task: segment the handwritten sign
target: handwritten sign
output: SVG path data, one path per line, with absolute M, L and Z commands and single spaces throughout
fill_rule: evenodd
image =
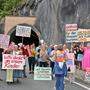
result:
M 31 33 L 31 27 L 27 26 L 23 26 L 17 25 L 16 30 L 16 36 L 29 37 L 30 37 Z
M 66 24 L 65 26 L 66 38 L 66 42 L 70 43 L 73 42 L 77 42 L 78 41 L 77 34 L 77 24 Z
M 77 24 L 66 24 L 65 26 L 65 30 L 77 30 Z
M 13 55 L 7 54 L 3 54 L 3 60 L 2 65 L 2 69 L 18 69 L 23 70 L 23 66 L 25 62 L 23 55 Z
M 85 42 L 90 41 L 90 29 L 78 29 L 78 41 L 81 42 Z
M 78 40 L 77 35 L 77 31 L 66 31 L 66 42 L 69 42 L 67 43 L 72 42 L 77 42 Z
M 51 68 L 49 67 L 35 67 L 34 72 L 34 80 L 51 80 L 52 79 L 51 76 Z
M 8 47 L 10 39 L 10 36 L 8 35 L 0 34 L 0 47 L 5 49 L 6 48 Z

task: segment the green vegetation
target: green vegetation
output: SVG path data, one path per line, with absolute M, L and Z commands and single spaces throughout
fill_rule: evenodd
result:
M 7 15 L 12 15 L 13 12 L 15 8 L 19 5 L 20 5 L 20 3 L 24 0 L 0 0 L 0 19 L 1 19 Z

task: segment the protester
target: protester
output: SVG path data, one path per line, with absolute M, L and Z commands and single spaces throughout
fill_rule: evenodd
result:
M 83 70 L 88 70 L 86 69 L 90 68 L 90 43 L 87 43 L 87 47 L 84 47 L 84 54 L 82 62 L 82 66 Z
M 69 49 L 68 49 L 66 44 L 63 45 L 63 50 L 67 53 L 65 54 L 69 53 Z
M 55 45 L 54 44 L 53 49 L 50 54 L 49 59 L 50 57 L 51 62 L 50 67 L 51 65 L 52 71 L 53 71 L 55 59 L 55 55 L 57 50 L 57 45 Z
M 28 52 L 25 45 L 24 45 L 20 43 L 18 44 L 19 46 L 19 50 L 21 53 L 20 54 L 24 56 L 25 62 L 23 66 L 23 72 L 22 70 L 23 76 L 25 79 L 27 77 L 26 72 L 26 61 L 28 58 Z
M 0 71 L 2 68 L 2 54 L 4 50 L 3 47 L 2 49 L 0 44 Z M 0 81 L 2 81 L 2 78 L 0 74 Z
M 36 46 L 36 66 L 40 66 L 40 44 L 37 48 Z
M 76 54 L 77 54 L 76 60 L 77 58 L 77 64 L 76 64 L 78 67 L 78 69 L 82 69 L 82 63 L 84 50 L 83 51 L 81 44 L 78 48 L 77 46 Z
M 19 82 L 19 78 L 22 78 L 22 70 L 17 70 L 13 69 L 13 80 Z M 18 45 L 14 45 L 13 51 L 13 55 L 22 55 L 22 51 L 19 49 Z
M 32 45 L 28 46 L 29 58 L 28 57 L 29 69 L 29 74 L 34 73 L 34 68 L 36 60 L 35 59 L 36 52 L 35 49 L 35 44 L 33 43 Z
M 61 45 L 59 45 L 58 48 L 56 55 L 56 60 L 55 61 L 53 73 L 55 74 L 56 82 L 56 90 L 64 90 L 64 77 L 67 76 L 67 67 L 65 62 L 66 60 L 66 55 L 63 49 L 63 46 Z
M 40 49 L 40 67 L 47 67 L 48 65 L 49 57 L 47 53 L 47 48 L 46 44 L 41 44 Z

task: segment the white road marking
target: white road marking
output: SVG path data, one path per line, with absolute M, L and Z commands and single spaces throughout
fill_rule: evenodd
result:
M 82 84 L 78 83 L 74 81 L 73 83 L 81 87 L 87 89 L 85 90 L 90 90 L 90 88 Z M 68 77 L 67 79 L 66 77 L 65 79 L 69 81 Z
M 73 82 L 73 83 L 78 85 L 88 90 L 90 90 L 90 88 L 86 86 L 76 82 Z

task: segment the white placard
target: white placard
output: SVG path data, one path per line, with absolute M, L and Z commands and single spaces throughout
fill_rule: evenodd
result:
M 49 67 L 35 67 L 34 72 L 34 80 L 52 80 L 51 73 L 51 68 Z
M 16 36 L 29 37 L 30 37 L 31 33 L 31 27 L 27 26 L 23 26 L 17 25 L 16 30 Z
M 2 65 L 2 69 L 18 69 L 23 70 L 23 66 L 25 62 L 25 60 L 23 55 L 15 55 L 7 54 L 3 54 L 3 60 Z

